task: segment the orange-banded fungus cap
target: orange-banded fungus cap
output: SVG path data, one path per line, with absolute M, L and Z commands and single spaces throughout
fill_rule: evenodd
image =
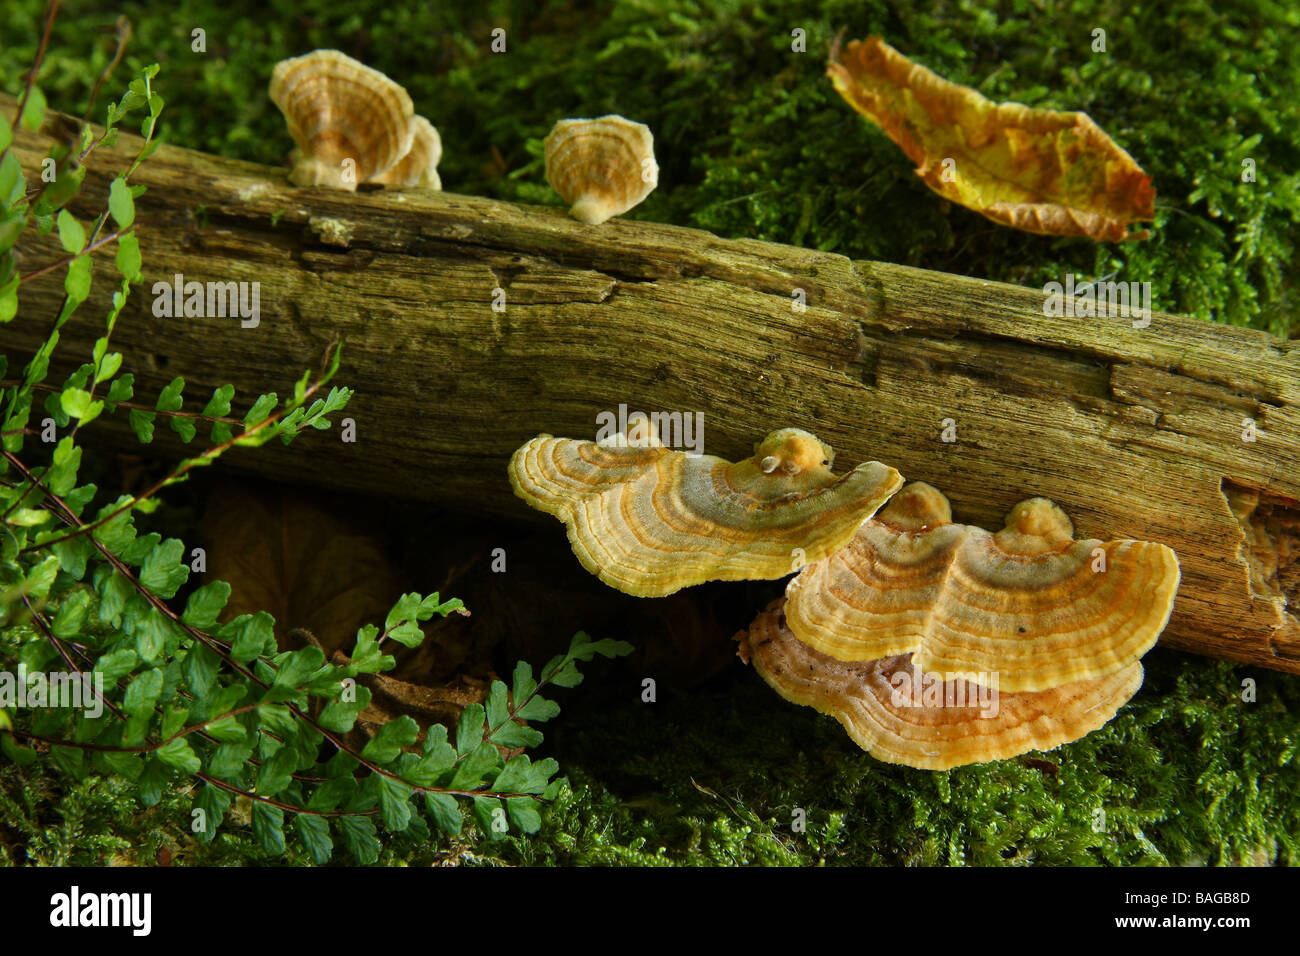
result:
M 879 760 L 927 770 L 943 770 L 962 765 L 1009 758 L 1033 750 L 1045 750 L 1078 739 L 1108 722 L 1142 685 L 1143 669 L 1136 661 L 1105 676 L 1035 692 L 1008 692 L 1001 688 L 992 674 L 982 683 L 924 673 L 902 654 L 872 661 L 844 662 L 823 654 L 797 639 L 787 625 L 778 599 L 756 618 L 748 631 L 739 633 L 740 655 L 785 699 L 835 717 L 857 744 Z
M 286 117 L 289 131 L 297 146 L 290 181 L 299 186 L 324 185 L 350 190 L 393 167 L 410 150 L 415 133 L 413 104 L 405 89 L 383 74 L 335 50 L 318 50 L 305 55 L 280 61 L 274 68 L 269 91 L 272 100 Z
M 441 183 L 437 168 L 442 156 L 442 145 L 439 133 L 430 121 L 423 116 L 415 115 L 412 119 L 414 134 L 410 148 L 398 162 L 386 171 L 371 177 L 368 181 L 398 188 L 417 188 L 441 190 Z
M 754 456 L 738 463 L 647 444 L 620 446 L 541 435 L 520 447 L 512 457 L 508 475 L 517 494 L 530 505 L 565 521 L 573 551 L 585 568 L 609 585 L 632 595 L 659 597 L 710 580 L 776 579 L 838 550 L 903 482 L 897 471 L 878 462 L 865 462 L 843 476 L 831 472 L 832 450 L 808 432 L 782 428 L 757 444 Z
M 548 182 L 570 207 L 570 215 L 584 223 L 596 225 L 629 210 L 644 200 L 657 185 L 658 169 L 654 156 L 653 137 L 648 127 L 616 115 L 609 115 L 595 119 L 564 119 L 556 123 L 544 142 L 545 169 Z
M 861 528 L 849 545 L 826 560 L 808 567 L 788 585 L 786 614 L 797 637 L 819 651 L 844 661 L 869 660 L 908 653 L 923 671 L 974 674 L 998 671 L 1004 691 L 1035 691 L 1110 674 L 1133 663 L 1153 645 L 1169 619 L 1180 576 L 1175 552 L 1163 545 L 1139 540 L 1074 540 L 1070 519 L 1046 498 L 1029 499 L 1013 507 L 1004 530 L 995 534 L 970 526 L 952 524 L 946 499 L 931 487 L 913 483 Z

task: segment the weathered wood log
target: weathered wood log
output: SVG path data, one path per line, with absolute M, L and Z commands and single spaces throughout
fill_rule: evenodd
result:
M 1043 291 L 650 223 L 615 220 L 594 229 L 571 220 L 562 211 L 444 193 L 345 192 L 291 188 L 283 171 L 164 146 L 135 175 L 149 190 L 136 205 L 146 281 L 123 313 L 113 340 L 146 397 L 180 374 L 192 398 L 230 381 L 244 398 L 285 387 L 340 335 L 346 343 L 339 381 L 355 388 L 356 443 L 341 442 L 338 430 L 229 461 L 275 477 L 434 501 L 510 517 L 527 515 L 505 478 L 510 451 L 537 432 L 593 436 L 599 412 L 618 410 L 704 412 L 706 451 L 737 458 L 771 428 L 796 424 L 835 446 L 841 467 L 874 457 L 945 490 L 959 519 L 996 528 L 1013 502 L 1032 495 L 1050 496 L 1071 515 L 1081 536 L 1153 538 L 1177 549 L 1184 579 L 1164 644 L 1300 673 L 1300 619 L 1286 604 L 1300 600 L 1300 349 L 1264 334 L 1155 312 L 1146 327 L 1127 317 L 1080 318 L 1044 315 Z M 192 282 L 260 282 L 260 323 L 247 329 L 238 318 L 157 317 L 151 287 L 178 275 Z M 61 300 L 62 276 L 56 273 L 23 286 L 19 319 L 0 330 L 12 367 L 34 348 Z M 96 264 L 96 290 L 64 331 L 61 353 L 85 360 L 115 284 L 108 249 Z M 76 211 L 87 216 L 104 205 L 109 178 L 127 165 L 139 141 L 124 135 L 115 147 L 98 151 Z M 34 180 L 50 139 L 20 132 L 15 149 Z M 24 272 L 60 256 L 52 240 L 24 240 Z M 121 437 L 126 424 L 119 414 L 101 430 Z

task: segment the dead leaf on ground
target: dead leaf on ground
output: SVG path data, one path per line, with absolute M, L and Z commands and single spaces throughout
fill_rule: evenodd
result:
M 382 623 L 395 601 L 403 593 L 405 581 L 385 553 L 381 538 L 342 518 L 302 490 L 228 482 L 213 490 L 208 499 L 201 529 L 208 545 L 206 580 L 224 580 L 233 588 L 224 620 L 263 609 L 275 617 L 277 636 L 283 648 L 290 629 L 303 629 L 315 635 L 327 655 L 340 648 L 351 649 L 359 626 Z
M 973 89 L 950 82 L 891 48 L 878 36 L 840 46 L 838 38 L 832 49 L 827 71 L 837 91 L 860 113 L 877 123 L 917 166 L 917 173 L 931 190 L 998 223 L 1037 234 L 1086 236 L 1106 242 L 1148 238 L 1148 229 L 1128 233 L 1128 223 L 1154 218 L 1154 190 L 1149 176 L 1084 113 L 1034 109 L 1014 102 L 995 104 Z
M 411 581 L 404 564 L 389 557 L 380 514 L 361 515 L 361 500 L 269 484 L 226 482 L 209 494 L 202 526 L 207 545 L 207 580 L 225 580 L 233 589 L 222 620 L 264 609 L 275 617 L 277 640 L 282 649 L 314 644 L 341 666 L 346 664 L 359 628 L 370 623 L 381 627 L 396 599 L 407 590 L 432 591 L 426 580 Z M 427 637 L 415 650 L 388 640 L 383 650 L 396 658 L 396 667 L 386 674 L 358 675 L 358 681 L 371 690 L 372 698 L 349 738 L 359 749 L 385 722 L 405 714 L 414 718 L 424 733 L 432 722 L 454 728 L 465 706 L 485 699 L 490 680 L 495 677 L 485 659 L 472 655 L 459 614 L 446 619 L 436 616 L 423 625 Z M 442 580 L 444 596 L 451 597 L 445 586 L 459 575 L 454 567 Z M 316 699 L 313 705 L 317 712 L 324 702 Z
M 416 683 L 378 674 L 359 674 L 355 680 L 371 692 L 371 701 L 359 714 L 356 724 L 347 736 L 348 743 L 360 751 L 385 723 L 402 716 L 410 716 L 420 727 L 416 746 L 421 747 L 430 725 L 442 724 L 453 732 L 464 709 L 474 703 L 484 703 L 490 686 L 490 680 L 466 675 L 459 675 L 443 685 L 430 686 L 427 682 Z M 336 651 L 330 661 L 337 666 L 346 666 L 349 659 L 343 651 Z M 523 748 L 498 748 L 507 760 L 523 752 Z

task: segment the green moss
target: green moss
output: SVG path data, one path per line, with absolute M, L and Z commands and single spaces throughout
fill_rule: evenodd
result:
M 1150 654 L 1145 689 L 1104 729 L 1048 754 L 934 773 L 883 764 L 857 750 L 835 721 L 775 699 L 754 673 L 743 668 L 717 687 L 656 705 L 634 704 L 618 709 L 587 694 L 570 708 L 557 756 L 579 785 L 577 798 L 559 808 L 555 821 L 564 835 L 530 851 L 529 859 L 608 863 L 635 852 L 637 861 L 898 864 L 1120 864 L 1296 862 L 1300 842 L 1300 771 L 1292 761 L 1300 738 L 1300 683 L 1290 677 L 1160 650 Z M 1248 675 L 1257 683 L 1255 703 L 1243 702 L 1241 681 Z M 806 811 L 806 833 L 792 827 L 796 807 Z
M 636 681 L 613 679 L 573 691 L 555 728 L 555 753 L 574 784 L 549 811 L 542 834 L 479 845 L 471 833 L 458 847 L 398 840 L 380 862 L 419 865 L 454 856 L 464 863 L 681 865 L 1230 864 L 1300 863 L 1300 770 L 1293 759 L 1300 744 L 1300 683 L 1289 676 L 1158 650 L 1147 657 L 1147 685 L 1108 727 L 1048 754 L 934 773 L 883 764 L 857 750 L 833 720 L 779 700 L 749 669 L 737 668 L 708 688 L 646 705 L 630 689 Z M 96 777 L 66 792 L 43 773 L 0 767 L 0 809 L 14 842 L 31 841 L 27 851 L 40 862 L 96 863 L 117 854 L 145 861 L 167 844 L 187 863 L 270 862 L 246 828 L 228 827 L 210 848 L 189 839 L 185 830 L 190 798 L 178 793 L 145 813 Z M 1241 700 L 1244 677 L 1256 681 L 1256 702 Z M 794 826 L 795 810 L 803 810 L 807 827 L 800 833 Z
M 1288 272 L 1300 232 L 1300 156 L 1294 132 L 1300 125 L 1300 8 L 1284 2 L 1128 4 L 1007 0 L 991 11 L 975 3 L 792 2 L 767 8 L 740 2 L 485 3 L 476 12 L 365 0 L 308 13 L 286 0 L 248 6 L 205 0 L 159 11 L 127 3 L 138 35 L 123 71 L 160 60 L 166 138 L 172 143 L 268 163 L 280 163 L 291 144 L 264 90 L 273 61 L 320 46 L 338 47 L 399 79 L 443 133 L 448 190 L 557 204 L 540 171 L 540 141 L 557 117 L 620 112 L 654 128 L 662 186 L 631 216 L 1033 285 L 1069 272 L 1152 281 L 1155 307 L 1285 333 L 1295 328 L 1294 278 Z M 736 668 L 708 685 L 643 705 L 617 674 L 572 693 L 549 745 L 572 781 L 538 837 L 452 847 L 395 842 L 381 861 L 425 863 L 451 856 L 465 863 L 786 864 L 1095 864 L 1300 862 L 1300 681 L 1205 659 L 1157 650 L 1148 657 L 1147 685 L 1108 727 L 1039 761 L 1021 759 L 934 774 L 881 764 L 857 750 L 833 720 L 782 702 L 748 669 Z M 852 38 L 878 32 L 906 54 L 992 98 L 1087 112 L 1153 175 L 1159 195 L 1153 239 L 1121 246 L 1020 234 L 944 202 L 921 185 L 901 151 L 839 99 L 823 75 L 825 48 L 842 26 Z M 187 862 L 263 861 L 249 832 L 234 829 L 206 848 L 187 843 L 184 793 L 144 814 L 96 778 L 70 789 L 38 771 L 0 765 L 0 853 L 10 862 L 97 862 L 133 844 L 142 859 L 164 844 L 185 849 Z M 52 105 L 77 111 L 108 54 L 89 29 L 119 12 L 73 4 L 59 25 L 41 82 Z M 35 48 L 43 1 L 9 3 L 0 85 L 13 91 Z M 489 32 L 505 27 L 510 52 L 490 53 Z M 807 30 L 807 54 L 790 52 L 790 30 Z M 207 30 L 207 53 L 189 50 L 194 27 Z M 1257 183 L 1239 181 L 1243 158 L 1255 159 Z M 1107 54 L 1089 50 L 1096 27 L 1107 30 Z M 1258 681 L 1256 703 L 1241 700 L 1245 677 Z M 803 833 L 792 827 L 797 809 L 807 816 Z

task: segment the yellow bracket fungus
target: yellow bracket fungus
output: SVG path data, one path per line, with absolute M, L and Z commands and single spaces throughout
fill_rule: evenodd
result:
M 914 482 L 905 488 L 838 553 L 805 569 L 788 584 L 786 613 L 795 636 L 818 651 L 844 661 L 866 661 L 907 653 L 922 671 L 961 674 L 1001 673 L 1001 687 L 1010 692 L 1037 691 L 1122 671 L 1154 645 L 1170 616 L 1180 576 L 1177 558 L 1168 546 L 1146 541 L 1074 541 L 1071 522 L 1057 506 L 1043 498 L 1029 499 L 1013 507 L 1004 530 L 994 534 L 975 527 L 953 524 L 947 500 L 930 486 Z
M 611 586 L 639 597 L 663 596 L 709 580 L 776 579 L 838 550 L 903 482 L 897 471 L 878 462 L 865 462 L 843 476 L 832 473 L 833 451 L 811 434 L 792 428 L 773 432 L 756 446 L 754 457 L 737 463 L 646 444 L 625 447 L 540 435 L 522 446 L 513 454 L 508 472 L 515 492 L 531 506 L 564 520 L 574 553 L 586 569 Z

